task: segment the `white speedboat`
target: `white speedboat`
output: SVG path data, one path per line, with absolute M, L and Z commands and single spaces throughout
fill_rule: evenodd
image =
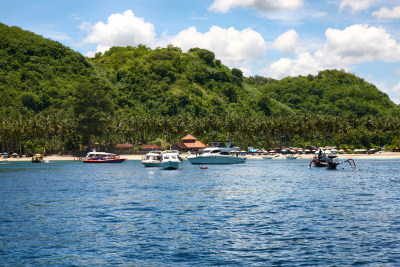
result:
M 164 170 L 169 170 L 182 169 L 182 163 L 183 159 L 179 156 L 179 151 L 175 150 L 167 150 L 169 151 L 164 151 L 162 154 L 161 168 Z
M 228 145 L 224 146 L 223 142 L 214 142 L 212 146 L 205 148 L 201 153 L 189 156 L 188 159 L 191 163 L 196 165 L 207 164 L 234 164 L 243 163 L 246 161 L 246 157 L 239 156 L 238 148 L 231 148 L 231 142 L 228 143 Z
M 161 167 L 162 156 L 162 152 L 160 151 L 150 151 L 150 152 L 146 154 L 144 158 L 142 160 L 142 164 L 146 167 Z

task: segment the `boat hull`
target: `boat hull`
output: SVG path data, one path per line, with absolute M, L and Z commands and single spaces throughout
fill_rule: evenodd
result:
M 182 162 L 180 161 L 165 161 L 161 162 L 161 168 L 164 170 L 171 170 L 182 169 Z
M 161 167 L 161 162 L 157 161 L 158 162 L 154 161 L 142 161 L 142 163 L 144 166 L 145 167 Z
M 327 169 L 332 169 L 333 170 L 338 168 L 336 167 L 340 164 L 336 162 L 329 162 L 327 166 Z
M 228 156 L 198 156 L 194 157 L 189 157 L 188 159 L 193 165 L 210 164 L 236 164 L 245 163 L 246 159 L 242 157 Z
M 318 160 L 314 161 L 314 167 L 326 167 L 328 166 L 328 162 L 324 161 L 321 161 Z
M 114 159 L 110 160 L 83 160 L 83 163 L 122 163 L 126 162 L 126 159 Z

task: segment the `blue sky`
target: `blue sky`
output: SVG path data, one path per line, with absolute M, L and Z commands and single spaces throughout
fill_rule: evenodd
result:
M 113 46 L 122 46 L 144 44 L 152 48 L 161 47 L 171 44 L 182 48 L 184 52 L 193 47 L 199 47 L 211 50 L 227 66 L 242 69 L 246 76 L 257 75 L 279 79 L 288 76 L 315 74 L 324 69 L 344 69 L 376 85 L 378 89 L 388 94 L 395 103 L 400 104 L 400 0 L 329 0 L 325 1 L 307 0 L 178 0 L 174 1 L 148 0 L 144 1 L 134 0 L 95 1 L 21 0 L 6 1 L 0 0 L 0 21 L 10 26 L 18 26 L 62 43 L 87 56 L 91 56 L 98 51 L 103 52 Z

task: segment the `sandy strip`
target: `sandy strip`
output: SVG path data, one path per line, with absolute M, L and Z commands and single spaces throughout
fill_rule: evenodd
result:
M 379 152 L 371 155 L 365 154 L 338 154 L 338 158 L 342 159 L 346 159 L 350 158 L 355 159 L 400 159 L 400 152 Z M 43 160 L 50 161 L 70 161 L 79 160 L 79 158 L 74 157 L 67 155 L 62 156 L 56 155 L 45 156 Z M 5 159 L 1 156 L 0 161 L 6 160 L 10 162 L 17 161 L 31 161 L 31 157 L 13 158 L 9 158 Z M 129 160 L 141 160 L 144 155 L 121 155 L 121 158 L 126 158 Z M 312 159 L 313 155 L 311 154 L 304 154 L 302 155 L 298 155 L 298 158 L 307 159 Z M 248 159 L 261 159 L 265 156 L 261 155 L 247 155 Z M 272 159 L 285 159 L 285 156 L 280 155 Z M 187 154 L 182 152 L 181 156 L 185 159 L 187 158 Z

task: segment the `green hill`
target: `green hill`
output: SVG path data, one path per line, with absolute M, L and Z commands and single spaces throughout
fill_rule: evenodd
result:
M 257 76 L 245 78 L 239 69 L 226 67 L 212 52 L 204 49 L 194 48 L 185 53 L 179 48 L 170 45 L 165 48 L 151 49 L 142 45 L 135 47 L 114 47 L 103 54 L 99 53 L 93 58 L 86 58 L 79 53 L 59 43 L 18 28 L 0 24 L 0 129 L 2 150 L 36 150 L 40 147 L 52 151 L 81 149 L 83 144 L 94 139 L 107 147 L 112 143 L 124 142 L 141 143 L 157 140 L 169 143 L 175 142 L 188 131 L 205 141 L 216 138 L 231 138 L 241 145 L 301 145 L 306 143 L 321 144 L 330 143 L 368 146 L 390 144 L 399 133 L 398 121 L 399 107 L 373 85 L 354 75 L 339 70 L 323 70 L 316 75 L 289 77 L 279 80 Z M 332 128 L 339 129 L 337 133 L 332 132 Z

